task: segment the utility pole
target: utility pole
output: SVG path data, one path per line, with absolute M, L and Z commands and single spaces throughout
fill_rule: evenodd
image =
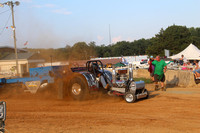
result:
M 16 42 L 16 35 L 15 28 L 16 30 L 15 26 L 14 15 L 14 10 L 13 9 L 14 5 L 18 6 L 20 4 L 19 1 L 17 1 L 13 3 L 13 1 L 9 1 L 7 2 L 6 2 L 2 4 L 0 4 L 1 7 L 3 7 L 3 5 L 7 5 L 11 7 L 12 17 L 12 22 L 13 26 L 12 24 L 13 28 L 12 26 L 13 32 L 14 44 L 15 54 L 16 64 L 17 76 L 19 76 L 19 72 L 18 59 L 17 47 Z
M 18 59 L 17 47 L 16 42 L 16 35 L 15 28 L 16 30 L 15 26 L 14 17 L 14 13 L 13 9 L 14 5 L 12 1 L 11 2 L 11 6 L 12 16 L 13 30 L 14 44 L 15 52 L 16 64 L 17 76 L 19 76 L 19 72 Z

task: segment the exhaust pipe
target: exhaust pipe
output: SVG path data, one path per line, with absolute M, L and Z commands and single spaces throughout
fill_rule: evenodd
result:
M 145 93 L 139 94 L 136 95 L 137 99 L 139 99 L 147 97 L 147 92 L 143 92 Z
M 129 80 L 132 81 L 133 79 L 133 71 L 132 64 L 129 64 Z
M 116 72 L 114 64 L 112 67 L 112 83 L 113 85 L 116 84 Z

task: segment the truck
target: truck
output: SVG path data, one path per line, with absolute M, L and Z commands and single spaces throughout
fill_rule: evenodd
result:
M 109 95 L 115 95 L 123 97 L 127 103 L 132 103 L 139 99 L 148 98 L 149 94 L 148 90 L 145 87 L 144 81 L 134 81 L 133 76 L 133 69 L 131 63 L 127 69 L 116 70 L 115 66 L 112 68 L 112 72 L 105 69 L 103 63 L 99 60 L 90 60 L 86 62 L 86 67 L 71 67 L 70 65 L 64 66 L 50 66 L 46 67 L 30 68 L 28 77 L 8 79 L 4 78 L 0 79 L 0 85 L 6 85 L 15 83 L 22 84 L 24 91 L 27 91 L 31 93 L 35 93 L 40 90 L 45 88 L 49 88 L 48 86 L 52 87 L 56 90 L 58 99 L 62 99 L 66 96 L 69 96 L 75 100 L 82 100 L 87 99 L 91 95 L 96 93 L 93 92 L 97 92 L 101 91 L 105 92 Z M 110 87 L 105 89 L 102 83 L 102 77 Z M 98 76 L 97 72 L 100 73 L 101 77 Z

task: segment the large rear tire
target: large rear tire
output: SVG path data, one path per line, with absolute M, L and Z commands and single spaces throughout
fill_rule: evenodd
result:
M 86 82 L 83 78 L 78 76 L 79 77 L 75 77 L 70 81 L 69 92 L 70 96 L 75 100 L 85 100 L 88 94 L 88 86 Z

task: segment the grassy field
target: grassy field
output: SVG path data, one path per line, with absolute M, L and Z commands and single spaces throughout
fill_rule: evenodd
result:
M 144 78 L 134 78 L 135 81 L 139 81 L 142 80 L 143 81 L 147 84 L 153 83 L 154 82 L 150 79 Z

